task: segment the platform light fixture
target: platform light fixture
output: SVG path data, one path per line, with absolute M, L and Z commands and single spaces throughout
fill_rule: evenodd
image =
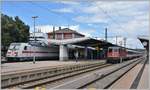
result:
M 35 19 L 39 17 L 37 16 L 32 16 L 34 24 L 34 44 L 36 42 L 35 35 Z M 35 64 L 35 54 L 34 52 L 33 59 L 33 64 Z

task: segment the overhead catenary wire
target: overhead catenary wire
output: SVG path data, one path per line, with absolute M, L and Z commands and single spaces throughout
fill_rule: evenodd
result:
M 115 20 L 113 19 L 115 18 L 113 18 L 108 14 L 106 10 L 104 10 L 99 4 L 97 7 L 110 19 L 115 23 L 124 31 L 124 26 L 123 26 Z M 118 13 L 118 15 L 119 15 L 119 14 Z
M 113 19 L 102 7 L 98 6 L 97 6 L 100 10 L 101 8 L 101 11 L 105 14 L 115 23 L 122 29 L 123 29 L 123 27 L 120 23 L 116 22 L 117 21 Z

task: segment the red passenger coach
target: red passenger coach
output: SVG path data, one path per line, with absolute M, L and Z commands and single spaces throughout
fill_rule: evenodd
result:
M 110 47 L 108 48 L 107 57 L 107 62 L 110 63 L 117 63 L 122 62 L 122 60 L 126 58 L 127 54 L 126 49 L 121 47 Z

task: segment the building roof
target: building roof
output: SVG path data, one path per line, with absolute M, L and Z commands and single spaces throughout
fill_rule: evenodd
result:
M 74 30 L 67 28 L 62 28 L 64 29 L 56 30 L 55 33 L 75 33 L 83 36 L 86 36 Z M 54 32 L 50 32 L 47 34 L 52 34 Z

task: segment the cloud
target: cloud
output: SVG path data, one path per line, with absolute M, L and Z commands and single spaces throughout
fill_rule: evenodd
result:
M 124 41 L 122 40 L 125 38 L 121 37 L 117 37 L 117 41 L 116 42 L 116 37 L 111 37 L 113 38 L 108 38 L 109 42 L 110 42 L 114 44 L 120 45 L 120 47 L 122 43 L 122 46 Z
M 55 0 L 56 3 L 59 3 L 67 5 L 79 5 L 80 4 L 79 1 L 71 0 Z
M 92 37 L 92 34 L 96 32 L 96 30 L 92 29 L 80 29 L 76 31 L 86 36 L 87 37 Z
M 84 23 L 106 23 L 108 28 L 109 28 L 110 32 L 112 32 L 112 34 L 116 34 L 114 35 L 120 34 L 124 36 L 130 35 L 131 36 L 135 37 L 142 32 L 143 34 L 146 33 L 147 35 L 148 31 L 149 17 L 149 13 L 147 7 L 149 6 L 147 2 L 143 1 L 134 2 L 130 1 L 118 1 L 108 2 L 97 1 L 93 2 L 90 2 L 92 3 L 88 6 L 81 9 L 81 12 L 87 15 L 88 16 L 81 16 L 81 15 L 74 18 L 73 20 L 77 22 Z
M 51 25 L 37 25 L 39 26 L 35 26 L 36 31 L 38 31 L 38 30 L 44 33 L 50 32 L 53 31 L 53 26 Z M 33 27 L 31 27 L 30 32 L 33 32 Z
M 109 14 L 109 13 L 113 14 L 111 13 L 119 13 L 123 12 L 124 16 L 125 15 L 129 15 L 133 13 L 135 12 L 133 12 L 131 11 L 139 10 L 139 8 L 144 7 L 142 6 L 148 5 L 147 1 L 137 1 L 139 2 L 131 1 L 110 1 L 112 2 L 108 1 L 110 2 L 104 1 L 97 1 L 93 2 L 90 2 L 90 5 L 86 7 L 85 6 L 82 10 L 82 12 L 86 13 L 90 13 L 94 14 L 92 13 L 97 14 L 95 13 L 100 14 L 102 10 L 103 13 L 104 11 Z M 132 12 L 132 13 L 124 13 L 125 12 Z
M 68 28 L 68 27 L 73 30 L 79 30 L 79 25 L 71 25 L 67 26 L 60 26 L 63 28 Z
M 81 15 L 74 18 L 73 20 L 77 21 L 78 22 L 84 23 L 83 21 L 84 19 L 86 24 L 89 20 L 95 21 L 92 23 L 99 22 L 104 22 L 105 20 L 108 21 L 108 19 L 111 20 L 111 18 L 115 18 L 116 22 L 117 21 L 120 19 L 116 20 L 116 17 L 120 17 L 122 21 L 123 17 L 125 21 L 128 18 L 132 18 L 134 15 L 134 17 L 144 13 L 146 13 L 142 10 L 138 10 L 142 8 L 143 8 L 148 5 L 148 3 L 143 1 L 136 2 L 132 1 L 118 1 L 108 2 L 100 1 L 96 1 L 94 2 L 90 2 L 89 5 L 88 5 L 84 7 L 78 7 L 79 11 L 84 14 L 87 14 L 87 16 L 81 16 Z
M 88 26 L 93 26 L 93 24 L 89 23 Z
M 130 48 L 135 48 L 133 49 L 139 48 L 137 47 L 143 48 L 143 46 L 140 41 L 136 38 L 126 38 L 126 41 L 124 41 L 124 37 L 118 37 L 117 40 L 117 45 L 122 46 L 124 47 L 124 43 L 125 44 L 127 45 L 125 47 Z M 109 38 L 109 42 L 114 43 L 112 44 L 116 44 L 116 37 L 112 38 Z M 135 46 L 135 43 L 139 43 L 137 44 Z M 125 43 L 125 42 L 126 42 L 127 43 Z
M 126 47 L 130 48 L 134 48 L 135 49 L 141 47 L 139 48 L 143 48 L 143 46 L 140 41 L 136 38 L 128 38 L 127 40 Z M 135 46 L 135 43 L 139 43 L 137 44 Z
M 110 28 L 112 33 L 114 34 L 118 34 L 118 33 L 127 37 L 127 36 L 130 37 L 136 37 L 141 34 L 143 34 L 148 35 L 149 33 L 148 28 L 149 30 L 149 20 L 148 22 L 149 18 L 149 16 L 150 15 L 146 14 L 141 15 L 143 14 L 140 15 L 135 17 L 130 20 L 129 20 L 125 22 L 120 22 L 120 25 L 115 24 L 117 23 L 113 23 L 108 27 Z
M 72 8 L 62 8 L 60 9 L 54 9 L 51 11 L 62 13 L 73 13 L 74 12 Z
M 73 19 L 74 21 L 82 23 L 107 23 L 109 21 L 105 16 L 99 15 L 93 15 L 91 16 L 79 16 Z

